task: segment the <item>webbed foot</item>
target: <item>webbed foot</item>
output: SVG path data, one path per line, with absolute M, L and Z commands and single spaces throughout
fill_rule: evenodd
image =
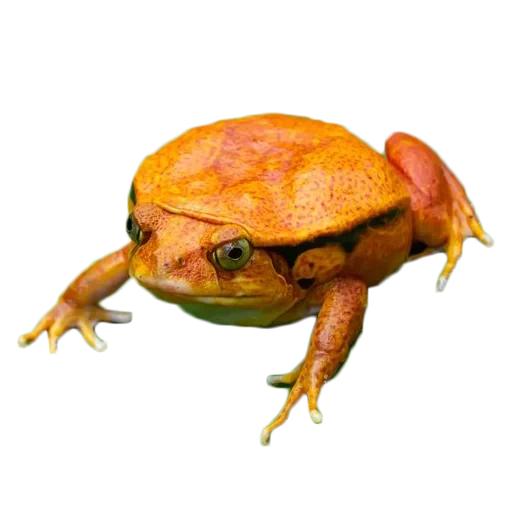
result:
M 22 335 L 18 340 L 19 347 L 25 347 L 35 341 L 43 331 L 48 331 L 50 353 L 55 353 L 57 349 L 57 343 L 60 337 L 67 331 L 74 328 L 79 330 L 88 344 L 94 349 L 101 352 L 107 348 L 107 344 L 97 336 L 94 329 L 97 324 L 101 322 L 118 323 L 125 323 L 130 322 L 132 317 L 131 313 L 106 310 L 100 306 L 96 305 L 79 306 L 68 303 L 64 301 L 59 301 L 55 307 L 41 320 L 34 330 L 29 333 Z

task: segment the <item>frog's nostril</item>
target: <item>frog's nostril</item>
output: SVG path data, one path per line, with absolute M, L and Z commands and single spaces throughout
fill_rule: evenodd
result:
M 185 265 L 185 261 L 182 257 L 178 257 L 176 260 L 176 261 L 178 265 L 178 266 L 183 267 Z

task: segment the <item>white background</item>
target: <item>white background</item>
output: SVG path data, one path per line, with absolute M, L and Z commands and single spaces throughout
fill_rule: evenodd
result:
M 354 2 L 80 2 L 46 2 L 2 2 L 0 13 L 1 80 L 0 145 L 1 192 L 0 507 L 2 511 L 222 510 L 227 511 L 296 510 L 397 511 L 512 510 L 512 337 L 510 331 L 511 188 L 511 39 L 509 2 Z M 125 244 L 126 201 L 132 177 L 143 158 L 189 128 L 221 119 L 265 112 L 298 114 L 342 124 L 380 151 L 391 132 L 404 130 L 427 141 L 459 176 L 495 244 L 491 250 L 470 239 L 444 294 L 433 291 L 446 257 L 440 254 L 408 265 L 371 292 L 364 332 L 339 375 L 324 387 L 319 403 L 325 421 L 317 426 L 310 420 L 304 398 L 293 410 L 287 423 L 274 432 L 270 448 L 259 445 L 259 433 L 283 405 L 287 391 L 266 386 L 266 375 L 290 370 L 304 356 L 314 319 L 271 330 L 213 326 L 187 316 L 175 306 L 159 302 L 132 281 L 103 304 L 135 313 L 131 325 L 101 325 L 97 332 L 110 343 L 106 353 L 94 353 L 75 331 L 62 338 L 57 356 L 49 356 L 46 334 L 24 351 L 16 345 L 17 336 L 30 330 L 74 277 L 90 263 Z

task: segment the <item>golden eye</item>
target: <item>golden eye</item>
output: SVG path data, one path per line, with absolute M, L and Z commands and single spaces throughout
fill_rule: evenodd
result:
M 126 225 L 126 230 L 132 241 L 138 244 L 142 241 L 144 236 L 142 231 L 133 216 L 134 215 L 129 215 Z
M 226 270 L 237 270 L 243 267 L 248 261 L 252 255 L 253 250 L 251 245 L 247 239 L 240 239 L 221 246 L 215 250 L 214 254 L 215 262 L 222 268 Z

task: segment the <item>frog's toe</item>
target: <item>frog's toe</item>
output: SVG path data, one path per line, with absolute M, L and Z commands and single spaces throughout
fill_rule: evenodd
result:
M 446 286 L 448 279 L 449 276 L 440 276 L 438 279 L 436 286 L 436 291 L 438 292 L 442 292 Z
M 99 352 L 106 350 L 107 346 L 106 342 L 99 338 L 94 329 L 94 327 L 91 323 L 82 321 L 78 324 L 78 328 L 87 343 L 95 350 Z
M 130 312 L 112 311 L 97 306 L 90 317 L 78 321 L 77 327 L 88 344 L 95 350 L 99 352 L 106 350 L 108 344 L 98 336 L 95 331 L 95 327 L 98 323 L 103 322 L 120 324 L 123 323 L 129 323 L 132 319 L 132 315 Z
M 50 353 L 55 354 L 57 351 L 57 343 L 58 341 L 67 329 L 67 326 L 64 325 L 63 322 L 58 322 L 52 325 L 48 331 L 49 347 Z
M 54 348 L 52 349 L 48 348 L 48 355 L 51 357 L 57 357 L 64 358 L 64 352 L 61 352 L 58 348 Z
M 311 410 L 310 411 L 310 416 L 314 423 L 319 424 L 322 422 L 323 418 L 322 414 L 316 408 Z
M 276 387 L 288 387 L 294 383 L 295 382 L 291 379 L 289 377 L 290 374 L 281 374 L 279 375 L 269 375 L 267 378 L 267 384 Z
M 107 343 L 99 338 L 97 338 L 97 340 L 96 344 L 93 348 L 97 351 L 99 352 L 103 352 L 107 347 L 108 346 Z
M 43 318 L 35 328 L 30 332 L 23 335 L 18 338 L 18 345 L 23 348 L 24 348 L 32 343 L 39 337 L 41 333 L 45 331 L 51 326 L 51 320 L 48 315 Z
M 276 386 L 282 382 L 283 382 L 283 376 L 281 375 L 269 375 L 267 378 L 267 384 L 270 386 Z
M 261 444 L 268 445 L 270 441 L 270 436 L 273 430 L 284 423 L 288 417 L 290 411 L 293 406 L 306 391 L 304 387 L 304 379 L 302 375 L 299 376 L 289 393 L 287 399 L 283 408 L 273 422 L 263 429 L 261 436 Z
M 317 402 L 320 391 L 320 386 L 308 382 L 308 384 L 306 387 L 306 392 L 308 401 L 308 405 L 310 416 L 314 423 L 319 424 L 323 422 L 323 417 L 321 413 L 317 407 Z
M 273 430 L 286 421 L 288 413 L 284 414 L 285 413 L 281 412 L 276 419 L 276 420 L 263 429 L 260 439 L 263 445 L 269 445 L 270 441 L 271 434 Z
M 260 437 L 261 444 L 265 446 L 269 445 L 270 441 L 270 437 L 271 431 L 269 428 L 270 427 L 267 427 L 263 429 Z
M 488 233 L 484 232 L 483 234 L 479 239 L 482 243 L 488 247 L 492 247 L 494 244 L 494 240 Z
M 295 369 L 290 372 L 285 374 L 275 375 L 271 375 L 267 377 L 267 384 L 276 387 L 290 387 L 294 385 L 298 378 L 302 367 L 302 362 Z
M 99 307 L 97 314 L 97 322 L 117 323 L 121 324 L 122 323 L 127 323 L 131 322 L 132 318 L 132 313 L 128 312 L 116 311 L 107 310 Z
M 27 349 L 29 346 L 29 344 L 27 336 L 23 335 L 21 335 L 18 339 L 18 347 L 20 347 L 22 351 L 23 350 L 27 350 Z

